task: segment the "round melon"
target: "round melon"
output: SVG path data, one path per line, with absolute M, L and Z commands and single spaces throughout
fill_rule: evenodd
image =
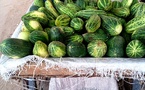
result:
M 145 54 L 145 46 L 141 41 L 137 40 L 131 40 L 133 41 L 129 42 L 126 48 L 126 53 L 128 57 L 133 58 L 140 58 L 144 56 Z
M 101 40 L 94 40 L 90 42 L 87 47 L 88 53 L 91 55 L 89 56 L 98 57 L 102 57 L 106 54 L 107 50 L 107 46 L 105 42 Z
M 79 42 L 71 42 L 67 44 L 67 52 L 68 56 L 73 57 L 82 57 L 86 55 L 86 48 L 84 44 Z
M 63 42 L 57 41 L 54 41 L 50 42 L 48 46 L 48 50 L 49 54 L 53 57 L 61 57 L 65 56 L 66 52 L 66 48 L 65 44 L 61 43 Z

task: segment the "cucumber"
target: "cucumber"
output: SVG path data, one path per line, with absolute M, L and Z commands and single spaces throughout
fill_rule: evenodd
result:
M 42 12 L 38 11 L 31 11 L 23 15 L 21 19 L 22 19 L 22 21 L 29 19 L 34 19 L 41 23 L 43 25 L 47 25 L 48 21 L 48 19 L 46 15 Z
M 49 40 L 48 34 L 47 33 L 43 31 L 40 31 L 36 30 L 38 31 L 34 30 L 36 31 L 31 32 L 29 36 L 29 40 L 33 43 L 35 43 L 37 41 L 41 41 L 47 44 L 48 44 Z
M 101 25 L 101 20 L 100 16 L 99 16 L 96 14 L 95 14 L 91 16 L 88 20 L 85 26 L 85 27 L 88 33 L 89 32 L 95 32 Z
M 24 57 L 28 55 L 31 55 L 32 53 L 33 44 L 32 43 L 25 40 L 14 38 L 8 38 L 4 40 L 0 43 L 0 52 L 5 55 L 11 58 L 20 58 Z
M 117 19 L 111 16 L 101 15 L 100 16 L 102 20 L 102 26 L 108 33 L 109 34 L 112 36 L 119 35 L 122 31 L 123 27 L 120 21 Z
M 118 35 L 116 36 L 111 37 L 106 43 L 107 45 L 107 51 L 106 55 L 110 57 L 121 57 L 125 56 L 125 39 L 121 36 Z
M 73 18 L 70 22 L 70 25 L 73 29 L 74 27 L 74 30 L 79 32 L 80 31 L 83 29 L 84 25 L 84 21 L 80 18 L 76 17 L 77 18 Z
M 145 28 L 145 15 L 143 15 L 141 16 L 135 17 L 126 23 L 125 28 L 125 29 L 127 33 L 132 33 L 136 30 L 143 29 Z
M 55 57 L 62 57 L 66 55 L 66 45 L 59 41 L 53 41 L 49 43 L 48 47 L 48 51 L 50 55 L 50 56 Z
M 100 10 L 110 11 L 112 8 L 112 1 L 110 0 L 97 0 L 97 5 Z
M 73 42 L 78 42 L 82 43 L 83 41 L 83 36 L 78 34 L 76 34 L 66 37 L 66 43 Z
M 33 48 L 33 55 L 36 55 L 41 57 L 46 58 L 49 56 L 48 49 L 47 45 L 41 41 L 36 41 Z
M 112 1 L 112 8 L 118 8 L 122 7 L 122 5 L 120 1 Z
M 101 40 L 105 42 L 107 41 L 109 37 L 105 32 L 104 30 L 100 29 L 99 28 L 96 32 L 92 33 L 85 33 L 82 35 L 84 39 L 84 41 L 88 43 L 94 40 Z
M 142 41 L 144 44 L 145 42 L 145 30 L 143 29 L 138 29 L 140 30 L 136 30 L 131 34 L 131 38 L 132 40 L 136 39 Z
M 87 45 L 87 49 L 90 56 L 99 58 L 104 56 L 106 54 L 107 50 L 107 46 L 105 42 L 101 40 L 94 40 L 92 41 Z
M 54 15 L 48 10 L 44 7 L 41 7 L 37 10 L 41 12 L 42 12 L 47 16 L 48 20 L 52 20 L 56 19 Z
M 66 6 L 72 9 L 76 12 L 80 10 L 81 10 L 79 6 L 78 6 L 74 3 L 66 3 Z
M 132 40 L 131 43 L 130 41 L 126 47 L 126 53 L 128 57 L 133 58 L 140 58 L 144 56 L 145 54 L 145 46 L 141 41 L 137 40 Z
M 110 16 L 115 18 L 118 19 L 119 23 L 120 21 L 123 26 L 124 24 L 125 26 L 126 22 L 125 18 L 119 17 L 115 15 L 112 13 L 107 13 L 107 16 Z
M 61 29 L 63 28 L 59 27 L 54 26 L 54 28 L 53 26 L 50 30 L 50 34 L 49 38 L 50 36 L 50 41 L 57 41 L 64 42 L 64 33 Z
M 41 25 L 37 20 L 32 19 L 28 20 L 30 19 L 26 20 L 27 19 L 23 20 L 24 24 L 29 31 L 30 32 L 37 30 L 41 30 L 42 32 L 43 29 Z
M 73 18 L 75 13 L 77 12 L 75 11 L 71 8 L 67 7 L 62 1 L 58 0 L 54 0 L 54 3 L 55 7 L 60 14 L 66 14 L 67 15 L 71 18 Z
M 86 56 L 86 52 L 87 54 L 86 48 L 84 44 L 79 42 L 71 42 L 67 44 L 67 55 L 71 57 L 82 57 Z
M 99 14 L 97 15 L 102 14 L 108 14 L 103 10 L 98 10 L 92 9 L 88 9 L 86 10 L 81 10 L 75 13 L 75 16 L 78 17 L 86 19 L 89 19 L 91 15 L 92 16 L 94 14 Z
M 86 0 L 76 0 L 76 2 L 75 2 L 77 6 L 81 7 L 79 8 L 83 10 L 83 8 L 84 10 L 87 5 L 88 4 L 84 1 Z
M 121 7 L 119 8 L 114 8 L 111 10 L 113 14 L 114 14 L 119 17 L 125 18 L 129 16 L 130 14 L 130 9 L 127 7 Z
M 47 10 L 48 8 L 48 11 L 52 13 L 55 17 L 56 19 L 59 15 L 59 14 L 56 9 L 52 3 L 52 1 L 50 0 L 46 0 L 45 2 L 45 6 Z
M 138 16 L 136 14 L 139 9 L 140 11 L 140 9 L 144 3 L 142 2 L 138 3 L 135 4 L 130 7 L 130 17 L 131 19 L 135 17 L 136 16 Z
M 64 32 L 64 36 L 67 37 L 72 35 L 75 34 L 75 30 L 71 27 L 67 26 L 62 26 L 61 28 L 63 29 L 60 29 Z
M 56 18 L 55 23 L 56 26 L 68 26 L 70 22 L 71 19 L 68 15 L 64 14 L 62 15 L 60 15 Z
M 28 41 L 29 41 L 29 37 L 30 33 L 29 31 L 21 31 L 18 35 L 18 39 L 22 39 Z
M 138 9 L 135 15 L 135 17 L 145 15 L 145 3 L 142 3 L 142 4 Z

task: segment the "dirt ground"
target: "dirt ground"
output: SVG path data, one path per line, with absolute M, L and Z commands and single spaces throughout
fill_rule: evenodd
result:
M 33 0 L 0 0 L 0 42 L 5 39 L 11 36 L 17 26 L 21 20 L 21 17 L 27 10 L 32 3 Z M 0 77 L 0 90 L 22 90 L 22 83 L 20 82 L 16 82 L 18 81 L 11 80 L 7 82 L 3 80 Z

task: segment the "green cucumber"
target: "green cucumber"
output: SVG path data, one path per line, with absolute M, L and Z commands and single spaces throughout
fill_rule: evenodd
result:
M 144 44 L 145 42 L 145 30 L 143 29 L 138 29 L 140 30 L 136 30 L 131 34 L 131 38 L 132 40 L 136 39 L 142 41 Z
M 91 41 L 87 46 L 87 49 L 90 56 L 100 58 L 98 57 L 102 57 L 106 54 L 107 50 L 107 46 L 105 42 L 101 40 L 95 40 Z
M 96 14 L 95 14 L 91 16 L 88 20 L 85 26 L 85 27 L 88 33 L 89 32 L 95 32 L 101 25 L 101 20 L 100 16 L 99 16 Z
M 56 18 L 55 23 L 56 26 L 68 26 L 70 22 L 71 19 L 68 15 L 64 14 L 62 15 L 60 15 Z
M 125 56 L 125 39 L 121 36 L 117 35 L 117 36 L 112 37 L 106 42 L 107 46 L 107 51 L 106 55 L 110 57 L 121 57 Z
M 38 21 L 33 19 L 28 20 L 24 19 L 26 20 L 23 20 L 24 24 L 30 33 L 31 32 L 37 30 L 38 30 L 42 31 L 43 29 L 41 25 Z
M 36 55 L 41 57 L 46 58 L 49 56 L 48 49 L 47 45 L 41 41 L 36 41 L 33 48 L 33 55 Z
M 61 28 L 63 29 L 61 29 L 64 33 L 65 37 L 67 37 L 72 35 L 76 32 L 75 31 L 72 27 L 66 26 L 62 26 Z
M 128 33 L 132 33 L 136 30 L 143 29 L 145 29 L 145 15 L 143 15 L 141 16 L 135 17 L 126 23 L 125 28 L 126 32 Z
M 63 28 L 59 27 L 54 26 L 54 28 L 53 26 L 50 30 L 50 34 L 49 38 L 50 36 L 50 41 L 59 41 L 64 42 L 64 33 L 61 29 Z
M 66 37 L 66 43 L 73 42 L 78 42 L 82 43 L 83 41 L 83 36 L 78 34 L 76 34 Z
M 59 14 L 53 4 L 51 0 L 46 0 L 45 2 L 45 6 L 55 17 L 55 18 L 59 16 Z
M 120 8 L 122 5 L 120 1 L 112 1 L 112 8 Z
M 80 9 L 85 9 L 86 5 L 87 7 L 87 2 L 86 4 L 85 0 L 76 0 L 76 2 L 75 2 L 78 7 L 79 5 Z
M 108 33 L 109 34 L 112 36 L 119 35 L 122 31 L 123 27 L 120 21 L 117 19 L 111 16 L 101 15 L 100 16 L 102 20 L 102 26 Z
M 130 14 L 130 9 L 127 7 L 121 7 L 119 8 L 114 8 L 111 10 L 113 14 L 117 15 L 116 16 L 125 18 L 129 16 Z
M 105 32 L 104 30 L 100 29 L 99 28 L 96 32 L 92 33 L 85 33 L 82 35 L 84 39 L 84 41 L 86 41 L 88 43 L 94 40 L 101 40 L 105 42 L 107 41 L 109 37 Z
M 47 25 L 48 21 L 48 19 L 46 15 L 47 14 L 42 13 L 44 12 L 36 11 L 31 11 L 23 15 L 21 19 L 22 19 L 22 21 L 29 19 L 34 19 L 41 23 L 43 25 Z
M 98 10 L 92 9 L 88 9 L 86 10 L 81 10 L 75 13 L 75 16 L 78 17 L 86 19 L 89 19 L 91 15 L 92 16 L 94 14 L 99 14 L 97 15 L 102 14 L 108 14 L 103 10 Z
M 55 19 L 55 16 L 48 10 L 44 7 L 41 7 L 37 10 L 41 12 L 42 12 L 47 16 L 48 20 L 52 20 Z
M 87 50 L 86 52 L 86 48 L 84 44 L 79 42 L 71 42 L 67 44 L 67 52 L 68 56 L 73 57 L 82 57 L 86 56 Z
M 141 41 L 137 40 L 132 40 L 131 43 L 130 41 L 126 47 L 126 53 L 128 57 L 133 58 L 140 58 L 144 56 L 145 54 L 145 46 Z
M 50 56 L 55 57 L 62 57 L 66 55 L 66 45 L 59 41 L 53 41 L 49 43 L 48 47 L 48 51 L 50 55 Z
M 32 53 L 33 44 L 32 43 L 25 40 L 14 38 L 8 38 L 4 40 L 0 43 L 0 52 L 5 55 L 11 58 L 20 58 L 24 57 L 28 55 L 31 55 Z
M 54 3 L 55 7 L 60 14 L 65 14 L 69 16 L 71 18 L 73 18 L 75 13 L 77 12 L 75 11 L 71 8 L 70 8 L 63 3 L 62 1 L 58 0 L 54 0 Z
M 40 31 L 36 30 L 32 32 L 31 32 L 29 36 L 29 40 L 33 43 L 35 43 L 37 41 L 41 41 L 47 44 L 49 42 L 49 38 L 47 33 L 43 31 Z
M 76 17 L 77 18 L 73 18 L 70 22 L 70 26 L 73 28 L 74 28 L 75 31 L 81 31 L 83 29 L 84 25 L 84 21 L 80 18 Z
M 112 8 L 112 1 L 110 0 L 97 0 L 97 5 L 100 10 L 110 11 Z

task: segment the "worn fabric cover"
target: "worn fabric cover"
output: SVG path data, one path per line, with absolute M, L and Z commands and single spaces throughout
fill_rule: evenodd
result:
M 91 78 L 85 77 L 69 77 L 65 78 L 52 78 L 50 79 L 49 90 L 118 90 L 118 88 L 116 80 L 114 78 L 104 77 L 89 77 Z

